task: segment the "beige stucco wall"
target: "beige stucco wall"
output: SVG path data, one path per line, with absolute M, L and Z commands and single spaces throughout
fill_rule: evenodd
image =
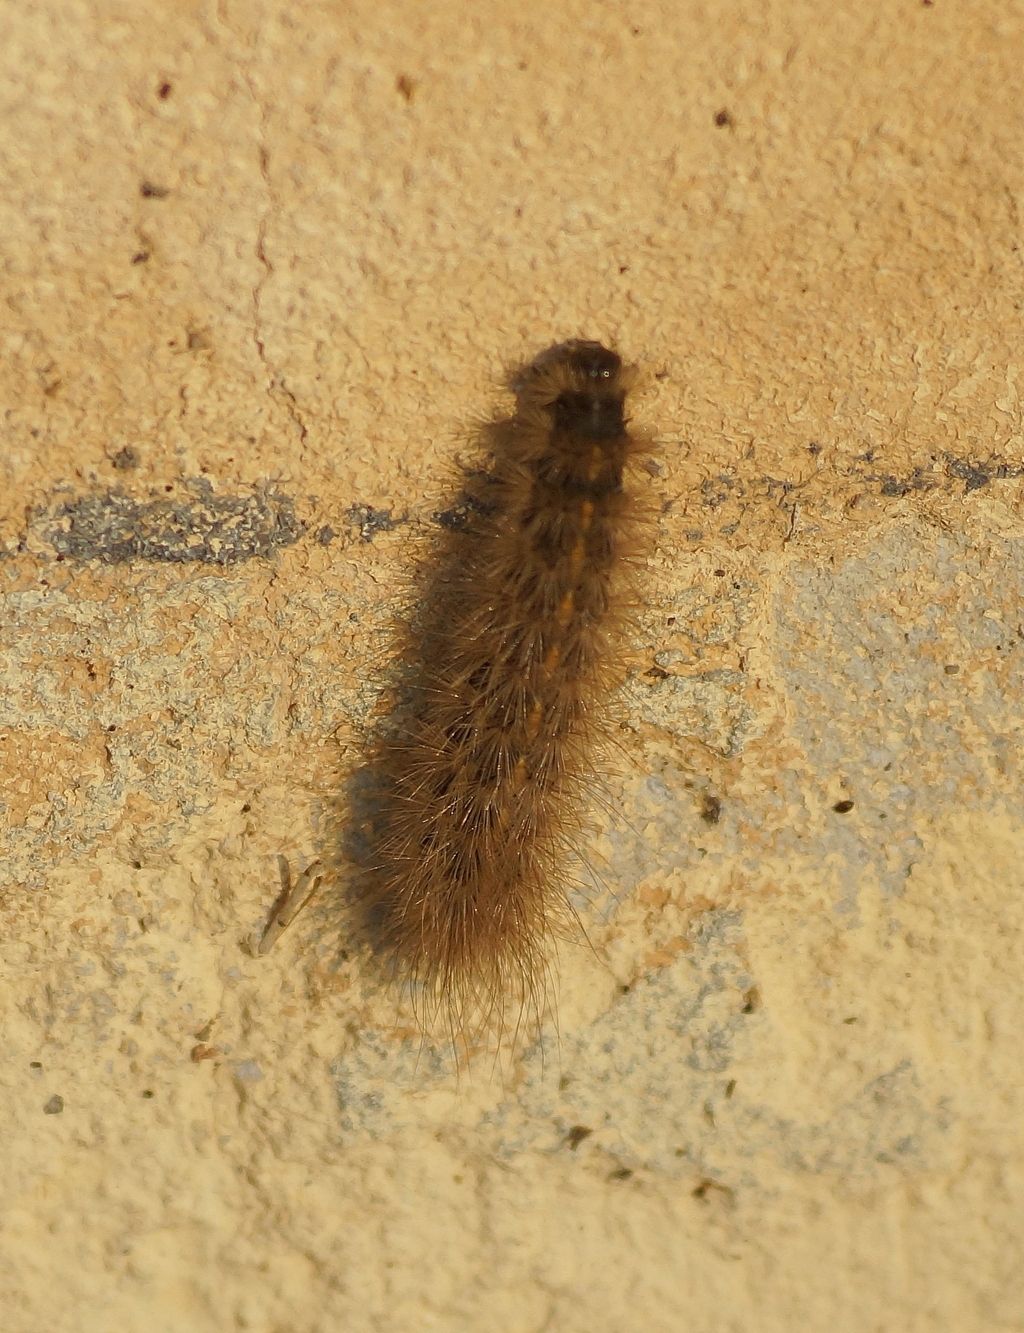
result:
M 1023 1329 L 1024 1156 L 1020 941 L 1024 915 L 1021 355 L 1024 12 L 1012 3 L 631 2 L 80 3 L 51 0 L 0 15 L 0 554 L 3 798 L 0 1288 L 6 1333 L 375 1330 L 1005 1333 Z M 613 341 L 647 372 L 636 415 L 659 441 L 645 497 L 659 514 L 656 549 L 618 700 L 623 751 L 588 852 L 600 884 L 581 912 L 593 947 L 563 945 L 554 973 L 558 1020 L 456 1073 L 442 1042 L 424 1040 L 354 935 L 341 843 L 408 587 L 507 363 L 578 334 Z M 278 854 L 297 871 L 319 856 L 331 870 L 319 898 L 264 957 L 248 950 L 279 892 Z

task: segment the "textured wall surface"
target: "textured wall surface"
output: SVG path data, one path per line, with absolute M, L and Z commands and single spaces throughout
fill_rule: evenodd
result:
M 462 3 L 45 0 L 0 15 L 0 615 L 2 772 L 0 1301 L 7 1333 L 408 1331 L 1014 1333 L 1024 1330 L 1024 1066 L 1022 1060 L 1024 597 L 1021 376 L 1024 10 L 1004 0 L 817 4 L 808 0 Z M 472 424 L 502 405 L 501 368 L 567 336 L 607 339 L 644 368 L 636 418 L 657 437 L 643 497 L 659 515 L 647 589 L 616 701 L 623 749 L 588 850 L 597 888 L 579 908 L 591 945 L 562 945 L 553 974 L 558 1016 L 456 1069 L 442 1035 L 422 1035 L 354 932 L 343 844 L 411 581 L 473 455 Z M 281 887 L 278 856 L 296 873 L 319 857 L 328 873 L 316 899 L 266 954 L 252 950 Z

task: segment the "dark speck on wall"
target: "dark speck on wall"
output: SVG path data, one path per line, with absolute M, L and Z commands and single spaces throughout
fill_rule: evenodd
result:
M 710 793 L 706 793 L 703 799 L 700 814 L 706 824 L 715 825 L 720 822 L 722 809 L 722 802 L 720 797 Z
M 377 533 L 390 531 L 397 525 L 391 510 L 378 509 L 368 505 L 354 504 L 348 509 L 348 519 L 359 528 L 361 541 L 370 542 Z
M 593 1131 L 591 1128 L 580 1125 L 575 1125 L 566 1133 L 566 1142 L 573 1151 L 586 1139 L 592 1135 Z

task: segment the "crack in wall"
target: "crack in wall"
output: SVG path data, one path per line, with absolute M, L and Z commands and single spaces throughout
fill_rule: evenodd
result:
M 262 305 L 264 289 L 275 272 L 274 267 L 267 253 L 266 242 L 269 220 L 278 206 L 270 172 L 270 157 L 266 142 L 266 111 L 257 95 L 249 73 L 242 69 L 242 76 L 250 96 L 259 114 L 259 129 L 258 162 L 269 205 L 258 221 L 255 245 L 255 253 L 262 270 L 261 275 L 252 288 L 253 316 L 253 341 L 260 361 L 267 375 L 268 391 L 273 401 L 281 403 L 298 432 L 300 443 L 305 443 L 308 436 L 308 429 L 294 392 L 289 388 L 282 372 L 267 353 Z

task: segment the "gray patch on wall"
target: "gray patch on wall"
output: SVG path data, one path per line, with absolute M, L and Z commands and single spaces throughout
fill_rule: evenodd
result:
M 830 804 L 823 795 L 826 778 L 841 778 L 853 804 L 850 820 L 829 822 L 822 851 L 844 875 L 846 909 L 854 908 L 862 885 L 876 878 L 887 892 L 900 893 L 922 850 L 921 829 L 967 802 L 978 811 L 1016 798 L 1020 779 L 1020 701 L 1024 687 L 1019 608 L 1024 598 L 1024 565 L 1013 542 L 994 533 L 984 547 L 966 536 L 915 523 L 881 532 L 870 551 L 830 566 L 801 561 L 790 566 L 776 585 L 775 608 L 779 677 L 789 699 L 791 733 L 822 783 L 818 793 L 806 793 L 804 801 Z M 822 836 L 809 827 L 803 838 Z
M 271 555 L 275 549 L 296 543 L 304 528 L 296 516 L 292 499 L 278 491 L 262 488 L 241 494 L 218 494 L 204 477 L 183 482 L 176 493 L 142 501 L 115 490 L 86 495 L 62 503 L 37 517 L 37 534 L 66 559 L 118 564 L 146 561 L 207 564 L 225 566 Z

